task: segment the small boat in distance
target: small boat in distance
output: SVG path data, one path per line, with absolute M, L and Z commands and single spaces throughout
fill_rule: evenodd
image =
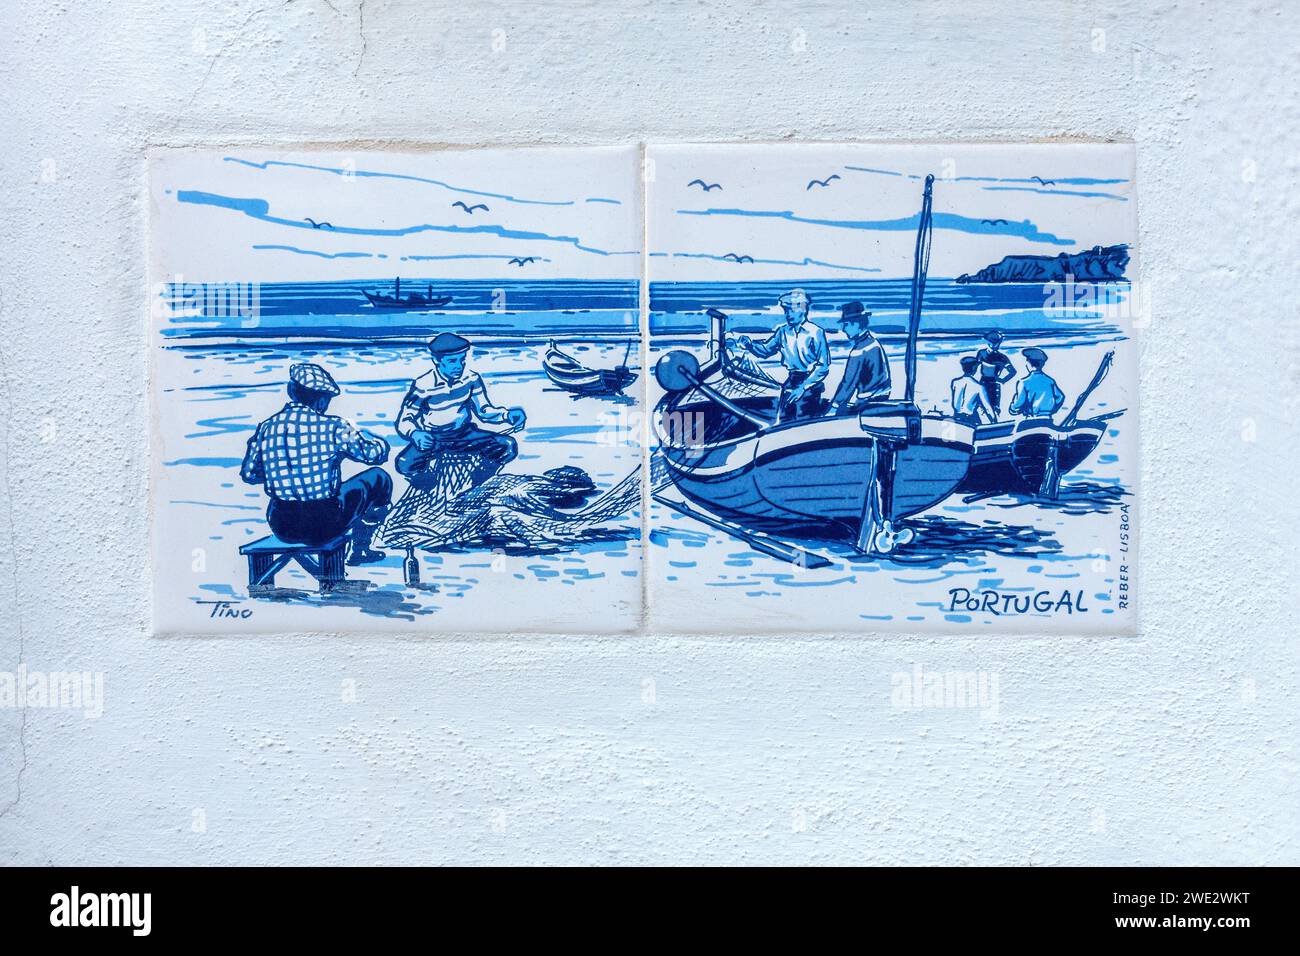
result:
M 381 293 L 362 292 L 368 300 L 375 308 L 414 310 L 440 308 L 451 302 L 453 297 L 449 295 L 434 297 L 430 283 L 426 294 L 412 293 L 402 298 L 399 276 L 395 280 L 395 290 L 392 296 Z
M 553 383 L 570 392 L 580 395 L 613 395 L 619 393 L 637 379 L 637 374 L 627 367 L 627 355 L 630 351 L 632 343 L 628 343 L 628 349 L 621 364 L 612 369 L 594 369 L 586 367 L 573 357 L 562 351 L 551 340 L 543 361 L 543 370 Z

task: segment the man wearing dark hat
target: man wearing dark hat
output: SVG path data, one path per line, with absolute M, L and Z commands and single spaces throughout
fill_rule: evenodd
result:
M 832 399 L 828 414 L 854 414 L 870 402 L 890 398 L 891 378 L 888 359 L 883 347 L 870 331 L 869 320 L 872 313 L 866 310 L 859 300 L 842 305 L 839 322 L 851 345 L 841 382 Z
M 270 499 L 266 518 L 274 534 L 284 542 L 320 545 L 349 531 L 348 564 L 356 565 L 381 560 L 385 554 L 370 548 L 375 529 L 382 520 L 391 501 L 392 480 L 381 467 L 371 467 L 342 482 L 341 465 L 344 458 L 375 466 L 385 462 L 390 448 L 384 439 L 368 434 L 339 417 L 325 414 L 332 398 L 341 391 L 326 369 L 311 363 L 291 365 L 288 392 L 290 401 L 282 410 L 260 423 L 249 441 L 241 470 L 242 481 L 263 485 Z
M 1032 347 L 1024 350 L 1023 354 L 1030 369 L 1027 375 L 1018 382 L 1009 409 L 1012 414 L 1018 414 L 1027 418 L 1048 417 L 1060 409 L 1064 402 L 1064 395 L 1053 378 L 1042 370 L 1048 356 L 1040 349 Z
M 1010 360 L 999 348 L 1004 337 L 998 330 L 991 330 L 983 337 L 988 345 L 977 352 L 976 357 L 979 361 L 979 379 L 984 388 L 990 406 L 996 417 L 1001 411 L 1000 403 L 1001 385 L 1015 377 L 1015 369 Z
M 509 424 L 512 431 L 522 428 L 527 420 L 523 409 L 498 407 L 490 403 L 481 376 L 465 366 L 471 343 L 459 335 L 443 331 L 428 343 L 434 367 L 413 381 L 403 401 L 396 423 L 396 432 L 411 443 L 399 455 L 396 461 L 397 470 L 417 485 L 433 481 L 432 467 L 439 454 L 450 452 L 470 453 L 479 456 L 482 464 L 474 469 L 470 484 L 476 485 L 495 474 L 517 456 L 517 442 L 508 435 L 479 428 L 475 420 L 489 424 Z

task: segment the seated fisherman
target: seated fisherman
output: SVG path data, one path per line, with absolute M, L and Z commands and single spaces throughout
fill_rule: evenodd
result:
M 735 340 L 741 348 L 763 358 L 779 353 L 787 374 L 778 404 L 777 421 L 820 414 L 825 378 L 829 370 L 829 352 L 824 330 L 807 319 L 811 301 L 803 289 L 795 289 L 779 297 L 778 301 L 785 313 L 785 322 L 761 343 L 755 343 L 746 335 L 738 335 Z
M 341 391 L 326 369 L 305 362 L 290 367 L 289 402 L 279 412 L 260 423 L 248 443 L 241 471 L 242 481 L 262 485 L 270 498 L 266 518 L 273 533 L 284 542 L 319 545 L 349 531 L 348 564 L 357 565 L 381 560 L 385 554 L 370 548 L 374 532 L 389 508 L 393 482 L 383 468 L 371 467 L 341 482 L 341 462 L 345 458 L 377 467 L 386 460 L 390 449 L 386 440 L 359 430 L 340 417 L 325 414 L 331 399 Z
M 851 345 L 842 380 L 831 401 L 828 414 L 854 414 L 871 401 L 889 399 L 891 387 L 890 367 L 884 348 L 869 330 L 869 320 L 872 313 L 866 310 L 861 302 L 853 301 L 842 306 L 839 321 L 842 329 L 849 338 Z
M 1045 352 L 1035 347 L 1024 349 L 1023 354 L 1030 368 L 1028 374 L 1018 382 L 1009 410 L 1013 414 L 1019 414 L 1027 418 L 1048 417 L 1060 409 L 1064 402 L 1064 395 L 1053 378 L 1042 370 L 1047 360 Z
M 960 359 L 962 375 L 951 381 L 951 390 L 953 413 L 957 421 L 974 427 L 981 424 L 981 414 L 985 422 L 992 423 L 998 420 L 989 403 L 984 384 L 975 376 L 980 367 L 980 359 L 975 356 L 965 356 Z
M 472 485 L 476 485 L 495 474 L 517 456 L 517 443 L 511 436 L 479 428 L 475 421 L 492 424 L 508 423 L 516 430 L 524 426 L 526 419 L 524 409 L 499 407 L 490 403 L 481 376 L 465 367 L 470 343 L 458 334 L 443 332 L 433 338 L 428 345 L 434 367 L 413 381 L 402 403 L 396 423 L 396 432 L 411 443 L 399 454 L 395 464 L 398 471 L 417 485 L 433 480 L 432 467 L 438 455 L 448 452 L 470 453 L 481 457 L 482 465 L 474 470 Z

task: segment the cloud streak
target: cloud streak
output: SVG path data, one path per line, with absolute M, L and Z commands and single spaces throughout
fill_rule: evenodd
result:
M 562 243 L 584 252 L 604 256 L 639 255 L 639 250 L 607 250 L 583 244 L 579 237 L 516 229 L 491 224 L 469 225 L 446 225 L 424 223 L 411 226 L 391 228 L 369 228 L 335 225 L 330 232 L 335 235 L 352 235 L 382 237 L 400 237 L 429 232 L 438 232 L 465 235 L 485 235 L 508 239 Z M 264 199 L 248 197 L 234 197 L 194 190 L 178 190 L 175 195 L 178 202 L 232 210 L 262 222 L 300 229 L 313 229 L 304 221 L 270 215 L 270 203 Z
M 919 214 L 899 218 L 876 220 L 839 220 L 800 216 L 789 210 L 758 210 L 731 208 L 712 208 L 701 210 L 678 209 L 678 215 L 768 218 L 821 227 L 884 232 L 915 231 L 919 223 Z M 934 212 L 931 218 L 934 228 L 974 234 L 1013 236 L 1033 242 L 1061 246 L 1075 245 L 1075 240 L 1040 231 L 1031 221 L 1011 222 L 994 227 L 978 219 L 951 213 Z

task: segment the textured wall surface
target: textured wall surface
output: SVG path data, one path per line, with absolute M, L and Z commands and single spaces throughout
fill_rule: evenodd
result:
M 955 3 L 417 2 L 413 0 L 311 0 L 88 4 L 11 1 L 0 6 L 5 253 L 0 263 L 0 669 L 103 671 L 105 704 L 99 720 L 68 709 L 0 709 L 0 863 L 469 862 L 1300 863 L 1297 677 L 1296 483 L 1300 337 L 1297 313 L 1300 5 L 1165 3 Z M 365 142 L 497 144 L 733 140 L 1060 139 L 1132 139 L 1138 144 L 1139 262 L 1155 308 L 1142 337 L 1141 633 L 1129 639 L 825 637 L 806 639 L 344 637 L 320 634 L 251 639 L 154 639 L 149 632 L 144 148 L 151 144 Z M 999 712 L 891 707 L 891 675 L 924 667 L 997 675 Z

